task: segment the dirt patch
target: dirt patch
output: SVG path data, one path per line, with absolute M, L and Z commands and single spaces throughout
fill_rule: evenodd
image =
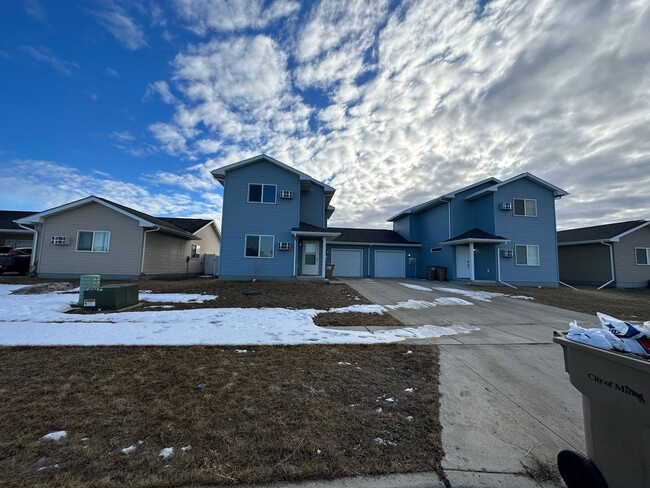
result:
M 375 346 L 333 346 L 249 347 L 244 349 L 205 347 L 0 348 L 0 390 L 4 396 L 0 406 L 0 452 L 4 486 L 71 486 L 132 487 L 254 483 L 372 474 L 423 471 L 441 472 L 442 451 L 440 434 L 438 349 L 434 346 L 379 345 Z M 58 442 L 37 442 L 38 437 L 55 430 L 67 430 L 68 437 Z M 174 446 L 174 454 L 164 461 L 159 458 L 160 450 Z M 121 450 L 142 440 L 142 444 L 128 455 Z M 52 469 L 37 471 L 44 458 Z M 191 444 L 192 450 L 180 450 Z
M 319 314 L 314 316 L 313 320 L 316 325 L 325 326 L 391 326 L 402 327 L 405 325 L 390 314 L 385 313 L 381 314 L 352 312 L 344 313 L 328 313 Z
M 521 287 L 516 290 L 507 287 L 485 286 L 477 286 L 473 288 L 480 291 L 489 291 L 498 292 L 510 295 L 524 295 L 533 297 L 536 302 L 561 308 L 594 315 L 594 321 L 596 321 L 595 312 L 601 312 L 624 320 L 639 321 L 650 320 L 650 289 L 610 289 L 598 290 L 592 287 L 578 287 L 578 292 L 567 287 L 551 288 Z
M 65 291 L 69 291 L 75 288 L 74 284 L 67 282 L 48 282 L 46 283 L 40 283 L 24 287 L 13 291 L 12 294 L 41 294 Z

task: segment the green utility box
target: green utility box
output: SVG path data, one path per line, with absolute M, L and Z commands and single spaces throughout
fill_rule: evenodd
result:
M 139 298 L 138 294 L 139 290 L 137 284 L 113 284 L 111 285 L 106 285 L 100 288 L 86 289 L 84 296 L 84 308 L 95 309 L 104 309 L 117 310 L 129 307 L 138 304 Z
M 100 275 L 83 275 L 80 277 L 79 296 L 79 306 L 84 306 L 84 296 L 87 289 L 100 287 L 101 277 Z

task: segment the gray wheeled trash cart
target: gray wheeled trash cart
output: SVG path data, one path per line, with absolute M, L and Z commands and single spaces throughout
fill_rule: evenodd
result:
M 580 454 L 569 451 L 562 451 L 558 457 L 558 467 L 567 487 L 650 487 L 650 361 L 634 355 L 609 351 L 566 339 L 566 332 L 555 331 L 553 341 L 563 346 L 565 366 L 572 384 L 582 393 L 587 459 Z

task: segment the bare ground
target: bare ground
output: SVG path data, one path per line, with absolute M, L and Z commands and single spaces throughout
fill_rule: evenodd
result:
M 192 347 L 0 348 L 0 418 L 0 466 L 3 486 L 136 487 L 252 483 L 371 474 L 423 471 L 441 472 L 442 452 L 439 420 L 438 351 L 435 346 L 380 345 L 376 346 L 326 346 L 256 347 L 239 354 L 234 348 Z M 55 430 L 68 430 L 69 438 L 59 442 L 37 442 L 38 437 Z M 120 450 L 142 439 L 141 447 L 127 456 Z M 172 457 L 164 461 L 157 455 L 165 447 L 175 447 Z M 191 444 L 192 449 L 183 453 L 180 448 Z

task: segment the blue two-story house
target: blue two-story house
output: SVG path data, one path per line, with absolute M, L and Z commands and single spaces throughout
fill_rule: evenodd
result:
M 447 267 L 447 278 L 478 282 L 483 281 L 525 285 L 558 286 L 559 280 L 556 234 L 555 201 L 569 193 L 529 173 L 524 173 L 504 181 L 489 178 L 405 210 L 390 218 L 394 230 L 406 239 L 421 243 L 418 276 L 424 278 L 428 266 Z

